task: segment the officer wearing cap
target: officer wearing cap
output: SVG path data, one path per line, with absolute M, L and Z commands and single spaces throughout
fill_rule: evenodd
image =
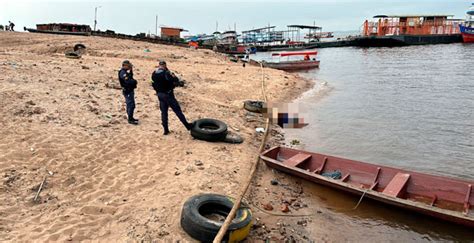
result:
M 126 106 L 126 110 L 128 118 L 128 124 L 138 125 L 138 120 L 134 118 L 135 100 L 134 94 L 134 90 L 137 86 L 137 81 L 133 77 L 133 66 L 130 61 L 126 60 L 122 62 L 122 67 L 118 74 L 119 81 L 122 88 L 123 94 L 125 98 Z
M 173 89 L 177 86 L 181 86 L 180 81 L 175 75 L 168 70 L 167 65 L 165 61 L 160 61 L 159 66 L 152 74 L 152 85 L 157 94 L 159 100 L 162 122 L 164 130 L 164 135 L 168 135 L 170 131 L 168 125 L 168 110 L 170 107 L 177 116 L 181 122 L 186 128 L 188 130 L 192 129 L 192 124 L 188 123 L 183 113 L 179 104 L 174 95 Z

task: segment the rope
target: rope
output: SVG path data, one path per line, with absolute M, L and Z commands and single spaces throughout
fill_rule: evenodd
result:
M 260 153 L 263 152 L 269 132 L 270 124 L 270 119 L 268 116 L 266 120 L 265 131 L 264 136 L 261 144 L 259 150 L 259 152 L 255 161 L 252 165 L 250 173 L 246 183 L 244 183 L 242 188 L 236 199 L 232 208 L 215 238 L 214 237 L 213 243 L 221 243 L 223 238 L 225 235 L 241 204 L 243 198 L 250 186 L 252 180 L 256 172 L 260 158 Z M 262 95 L 265 102 L 267 103 L 267 98 L 265 90 L 265 79 L 263 65 L 260 63 L 262 76 L 261 87 Z
M 239 209 L 244 196 L 248 190 L 255 174 L 260 160 L 260 153 L 263 152 L 269 132 L 270 124 L 270 117 L 267 117 L 266 121 L 264 137 L 260 146 L 258 155 L 255 161 L 252 165 L 249 176 L 241 189 L 241 190 L 237 197 L 231 210 L 227 216 L 224 222 L 216 236 L 213 241 L 213 243 L 221 243 L 231 223 L 235 216 L 238 209 Z M 271 213 L 264 210 L 254 205 L 252 205 L 256 208 L 267 214 L 275 216 L 296 217 L 306 217 L 315 215 L 316 214 L 300 215 L 292 215 Z M 262 63 L 260 63 L 261 71 L 262 75 L 261 88 L 263 98 L 266 103 L 268 103 L 265 88 L 265 80 L 264 71 Z M 367 191 L 364 191 L 356 206 L 352 210 L 357 209 L 365 195 Z

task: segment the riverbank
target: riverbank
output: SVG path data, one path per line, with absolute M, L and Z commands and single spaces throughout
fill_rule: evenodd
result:
M 255 158 L 261 137 L 255 133 L 255 127 L 263 126 L 263 119 L 248 113 L 241 108 L 243 100 L 260 98 L 261 71 L 259 67 L 247 67 L 227 61 L 225 57 L 207 50 L 195 50 L 133 41 L 94 37 L 60 36 L 40 34 L 1 32 L 0 37 L 0 64 L 2 71 L 0 78 L 1 105 L 0 152 L 0 172 L 2 176 L 0 187 L 0 241 L 34 240 L 44 241 L 55 240 L 141 240 L 156 239 L 191 240 L 181 228 L 179 222 L 182 204 L 190 196 L 204 192 L 212 192 L 235 196 L 242 180 L 247 176 L 251 163 Z M 246 140 L 242 145 L 203 142 L 193 139 L 171 112 L 170 119 L 171 136 L 163 136 L 157 99 L 149 84 L 149 78 L 159 59 L 165 59 L 171 69 L 188 82 L 188 87 L 176 90 L 176 96 L 189 120 L 210 117 L 225 121 L 232 131 L 240 133 Z M 310 88 L 311 83 L 295 75 L 276 70 L 265 69 L 267 95 L 271 101 L 288 101 Z M 136 93 L 136 115 L 140 120 L 140 126 L 131 126 L 126 122 L 123 97 L 118 87 L 117 72 L 123 59 L 129 59 L 135 66 L 135 77 L 139 83 Z M 63 52 L 82 42 L 87 48 L 87 54 L 80 59 L 66 59 Z M 32 202 L 38 187 L 46 176 L 46 181 L 37 202 Z

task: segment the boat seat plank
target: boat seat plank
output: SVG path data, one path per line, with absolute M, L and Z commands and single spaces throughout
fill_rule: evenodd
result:
M 327 156 L 326 158 L 325 156 L 323 162 L 319 168 L 314 171 L 314 173 L 319 174 L 321 174 L 325 167 L 328 160 Z
M 385 188 L 382 193 L 389 196 L 396 197 L 400 197 L 404 190 L 410 177 L 410 174 L 404 173 L 400 173 L 400 172 L 396 174 Z
M 295 155 L 284 161 L 283 160 L 283 164 L 292 167 L 296 167 L 301 164 L 303 163 L 312 157 L 312 155 L 303 153 L 299 153 Z

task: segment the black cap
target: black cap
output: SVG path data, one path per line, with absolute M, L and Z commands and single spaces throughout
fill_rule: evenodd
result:
M 159 63 L 159 65 L 166 65 L 166 61 L 162 60 L 160 60 Z
M 122 65 L 132 65 L 130 61 L 128 60 L 124 60 L 122 63 Z

